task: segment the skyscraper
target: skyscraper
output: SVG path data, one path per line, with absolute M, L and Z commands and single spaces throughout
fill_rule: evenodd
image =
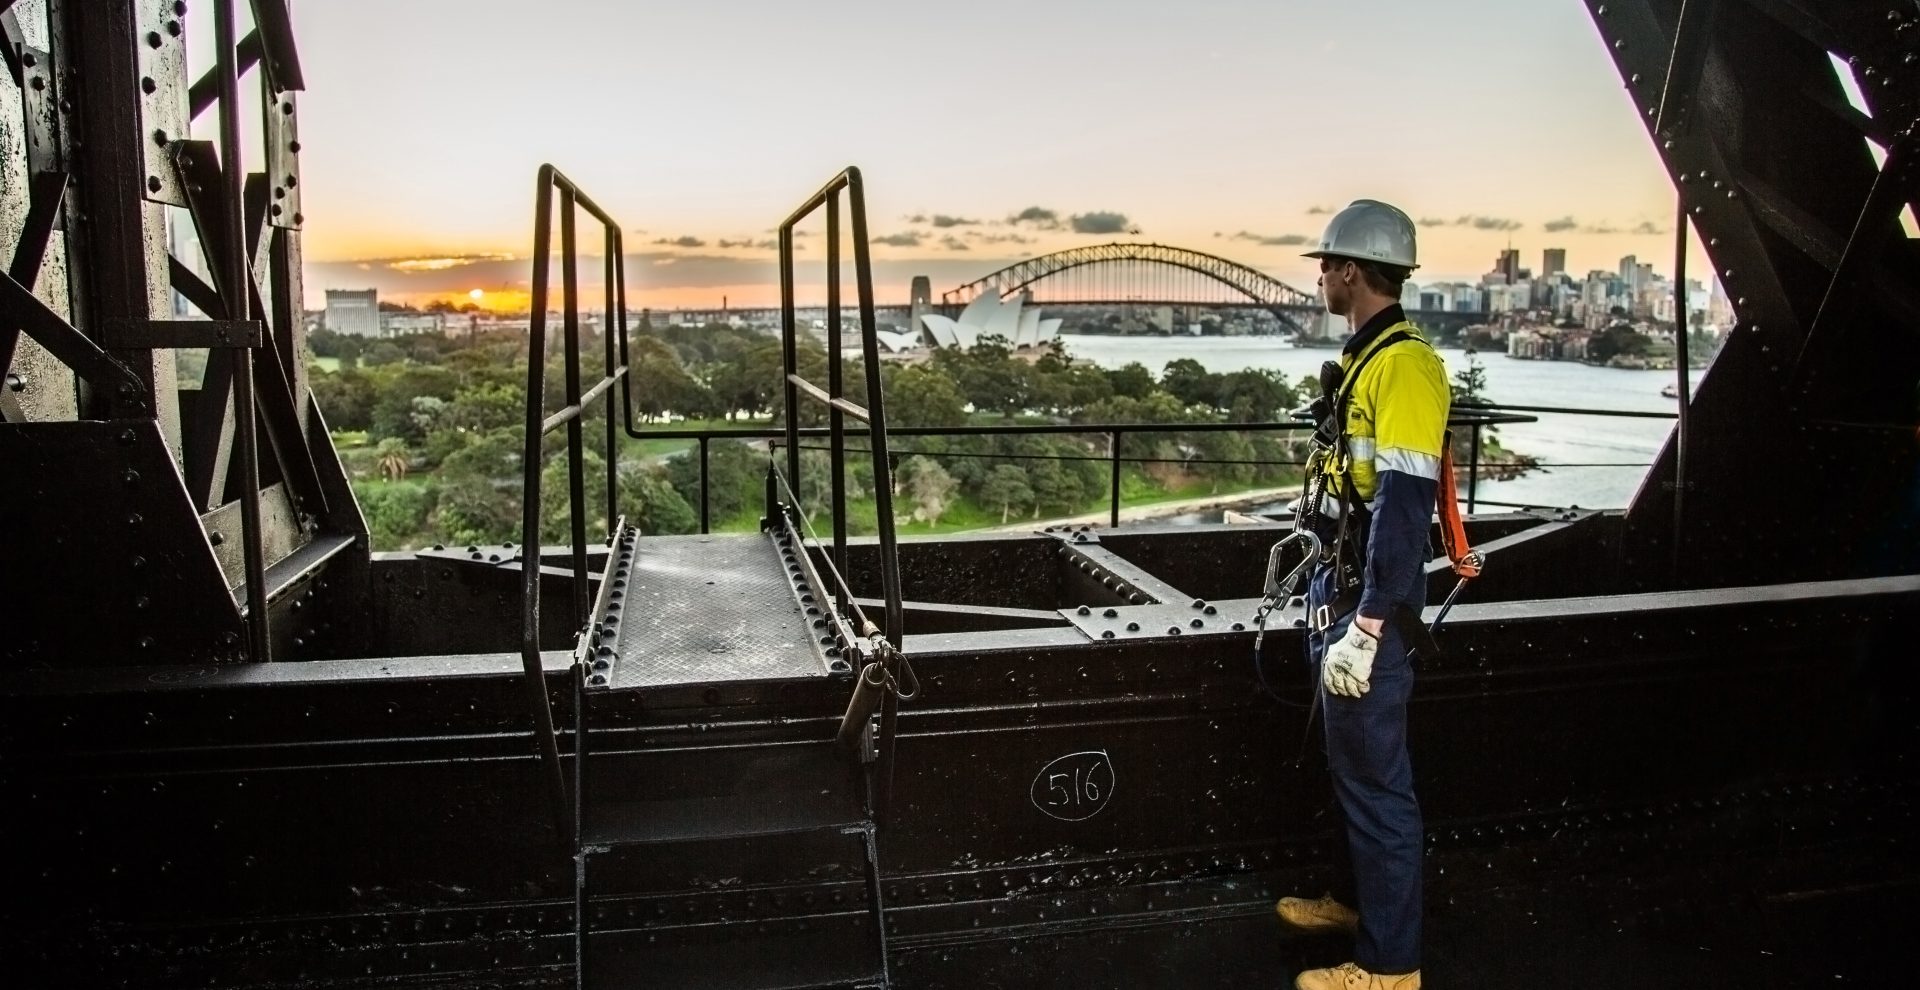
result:
M 1542 278 L 1549 279 L 1553 276 L 1565 271 L 1566 250 L 1562 248 L 1546 248 L 1543 253 Z
M 1496 263 L 1494 271 L 1504 276 L 1505 284 L 1512 284 L 1519 278 L 1520 268 L 1520 253 L 1518 249 L 1507 248 L 1502 251 Z

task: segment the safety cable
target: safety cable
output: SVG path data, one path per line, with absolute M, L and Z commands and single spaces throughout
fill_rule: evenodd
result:
M 822 554 L 821 560 L 833 578 L 842 598 L 853 611 L 856 624 L 862 635 L 866 635 L 865 630 L 880 628 L 870 621 L 859 605 L 847 581 L 836 567 L 831 554 Z M 779 481 L 781 487 L 786 493 L 796 511 L 790 514 L 798 517 L 806 539 L 812 540 L 815 545 L 824 545 L 808 520 L 801 501 L 769 454 L 769 469 Z
M 917 675 L 905 654 L 894 648 L 883 629 L 865 614 L 843 574 L 839 571 L 830 554 L 822 554 L 820 558 L 840 593 L 841 600 L 852 610 L 857 632 L 875 643 L 874 652 L 884 674 L 884 686 L 902 701 L 910 701 L 919 695 L 921 687 Z M 811 525 L 800 499 L 769 453 L 769 469 L 776 478 L 796 511 L 790 514 L 798 517 L 806 539 L 819 546 L 825 545 Z M 913 685 L 909 691 L 902 682 L 909 682 Z M 894 672 L 895 662 L 898 666 L 898 674 Z

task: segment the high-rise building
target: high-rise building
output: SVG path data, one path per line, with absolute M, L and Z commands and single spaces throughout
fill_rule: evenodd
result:
M 1566 252 L 1565 248 L 1546 248 L 1543 253 L 1542 277 L 1548 279 L 1565 271 Z
M 1520 253 L 1518 249 L 1507 248 L 1503 250 L 1496 261 L 1494 272 L 1503 276 L 1505 284 L 1512 284 L 1520 278 Z
M 325 327 L 332 332 L 372 337 L 378 336 L 381 330 L 376 289 L 338 290 L 328 289 L 326 294 Z

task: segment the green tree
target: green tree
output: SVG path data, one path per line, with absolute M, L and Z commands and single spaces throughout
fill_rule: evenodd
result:
M 1588 348 L 1588 360 L 1598 363 L 1605 363 L 1617 356 L 1644 356 L 1650 350 L 1652 343 L 1651 339 L 1635 330 L 1630 325 L 1620 324 L 1608 328 L 1590 338 Z
M 740 515 L 761 502 L 767 464 L 767 453 L 736 440 L 711 442 L 709 452 L 709 514 L 716 524 Z M 685 501 L 697 512 L 700 502 L 700 478 L 697 447 L 680 456 L 665 461 L 665 473 Z M 784 471 L 784 453 L 781 462 Z
M 404 440 L 396 437 L 390 437 L 381 440 L 376 448 L 375 454 L 380 472 L 389 482 L 396 482 L 404 479 L 410 470 L 412 457 Z
M 623 479 L 623 503 L 629 520 L 644 534 L 677 534 L 692 533 L 698 530 L 698 514 L 674 487 L 664 470 L 645 469 L 627 474 Z
M 1197 465 L 1200 474 L 1212 482 L 1212 493 L 1218 494 L 1223 486 L 1244 486 L 1254 475 L 1254 466 L 1250 463 L 1255 457 L 1254 448 L 1244 434 L 1237 432 L 1213 431 L 1199 433 L 1196 439 L 1201 463 Z
M 632 341 L 629 360 L 634 410 L 647 420 L 655 420 L 675 412 L 688 416 L 690 408 L 708 405 L 696 394 L 705 390 L 705 386 L 694 380 L 681 364 L 679 357 L 667 343 L 651 338 L 643 337 Z
M 1221 377 L 1208 371 L 1197 360 L 1190 358 L 1181 358 L 1167 364 L 1161 379 L 1161 387 L 1186 405 L 1212 409 L 1220 407 Z
M 428 523 L 437 502 L 437 490 L 433 485 L 411 482 L 384 484 L 368 481 L 354 482 L 354 491 L 369 529 L 369 537 L 373 549 L 385 551 L 410 549 L 428 542 Z
M 881 369 L 885 392 L 887 423 L 889 427 L 925 427 L 960 425 L 966 423 L 965 398 L 951 377 L 941 369 L 924 364 L 902 366 L 886 365 Z
M 1218 386 L 1219 408 L 1243 410 L 1233 418 L 1242 422 L 1275 422 L 1301 401 L 1286 381 L 1282 372 L 1270 370 L 1245 369 L 1220 376 Z
M 936 460 L 923 456 L 913 456 L 901 464 L 902 481 L 915 503 L 913 518 L 936 528 L 940 518 L 950 506 L 959 484 Z
M 1119 368 L 1104 373 L 1109 381 L 1111 394 L 1116 397 L 1127 397 L 1135 399 L 1144 399 L 1157 388 L 1151 372 L 1138 362 L 1131 362 Z
M 1036 461 L 1028 471 L 1035 517 L 1043 512 L 1055 514 L 1070 514 L 1078 510 L 1088 497 L 1082 486 L 1080 478 L 1060 461 Z
M 365 351 L 362 360 L 369 368 L 394 364 L 405 360 L 406 352 L 394 343 L 383 340 L 374 343 Z
M 316 367 L 310 369 L 309 386 L 331 429 L 346 431 L 359 431 L 371 429 L 372 412 L 378 396 L 374 383 L 368 376 L 356 370 L 344 369 L 335 373 L 328 373 Z
M 420 397 L 431 397 L 444 403 L 452 400 L 459 385 L 457 376 L 446 368 L 416 365 L 399 368 L 380 368 L 372 376 L 378 395 L 371 411 L 369 431 L 374 438 L 399 437 L 416 446 L 426 438 L 428 422 L 423 422 L 420 415 L 428 411 L 414 401 Z
M 981 499 L 989 505 L 999 505 L 1002 509 L 1002 525 L 1005 525 L 1015 507 L 1024 508 L 1034 502 L 1034 493 L 1029 481 L 1027 471 L 1017 466 L 1003 464 L 993 468 L 982 485 Z
M 548 456 L 542 467 L 540 496 L 542 542 L 569 543 L 571 539 L 572 508 L 570 487 L 571 463 L 567 455 Z M 606 462 L 598 452 L 589 447 L 582 450 L 580 461 L 583 478 L 583 498 L 580 509 L 588 541 L 602 539 L 611 527 L 606 504 Z
M 521 436 L 513 431 L 499 430 L 470 438 L 468 443 L 442 461 L 436 527 L 452 543 L 494 543 L 520 539 L 522 493 L 521 466 L 523 455 Z

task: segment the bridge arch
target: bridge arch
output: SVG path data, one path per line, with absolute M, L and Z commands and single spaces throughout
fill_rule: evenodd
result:
M 991 286 L 1003 294 L 1020 290 L 1067 271 L 1093 265 L 1113 263 L 1148 263 L 1178 268 L 1204 276 L 1235 291 L 1269 311 L 1284 324 L 1300 332 L 1307 332 L 1300 317 L 1322 308 L 1317 295 L 1304 292 L 1255 269 L 1216 255 L 1171 245 L 1116 242 L 1057 251 L 1021 261 L 941 294 L 943 303 L 950 306 L 964 305 Z

